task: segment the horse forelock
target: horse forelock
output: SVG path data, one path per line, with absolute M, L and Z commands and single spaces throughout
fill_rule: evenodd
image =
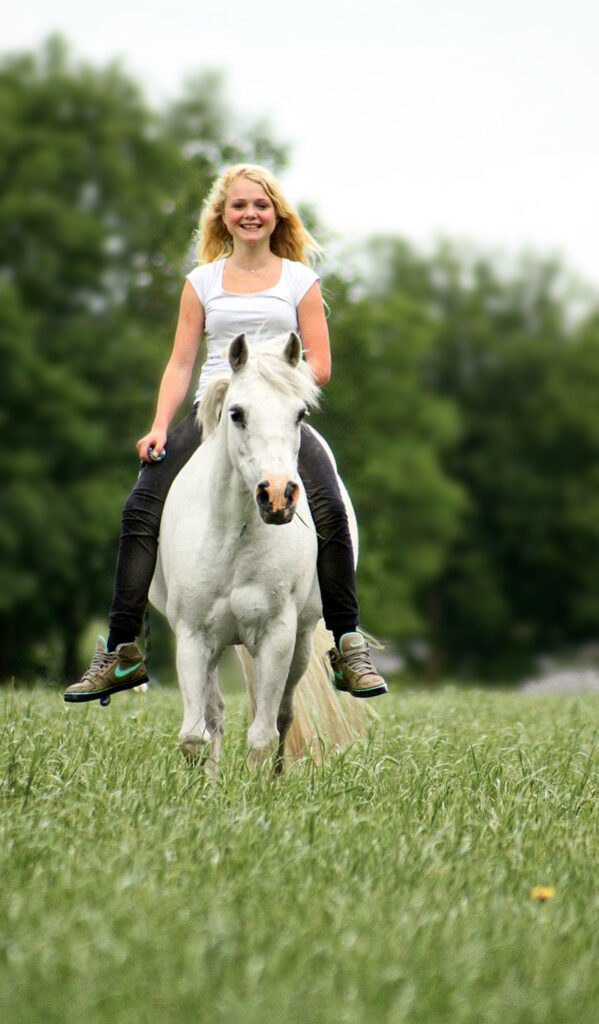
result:
M 276 340 L 255 353 L 251 353 L 247 364 L 239 373 L 239 379 L 251 387 L 252 378 L 264 381 L 277 392 L 297 397 L 309 407 L 318 408 L 320 390 L 316 384 L 310 367 L 302 361 L 295 367 L 282 358 L 280 341 Z M 218 378 L 209 383 L 199 405 L 197 417 L 205 438 L 213 434 L 219 423 L 231 382 L 230 378 Z
M 294 396 L 305 402 L 309 407 L 318 407 L 320 391 L 314 380 L 313 372 L 307 363 L 300 361 L 295 367 L 288 363 L 281 355 L 281 341 L 287 342 L 289 336 L 285 335 L 283 339 L 276 339 L 267 346 L 263 347 L 250 358 L 249 366 L 254 365 L 259 376 L 277 390 Z

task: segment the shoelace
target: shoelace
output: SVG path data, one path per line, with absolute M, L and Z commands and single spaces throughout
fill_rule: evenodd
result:
M 87 680 L 91 680 L 96 673 L 108 665 L 110 661 L 114 658 L 114 652 L 108 652 L 100 650 L 96 650 L 94 654 L 89 668 L 86 670 L 81 678 L 82 681 Z
M 353 670 L 360 675 L 374 675 L 379 677 L 372 663 L 368 647 L 364 647 L 345 653 L 341 654 L 341 660 L 345 662 Z

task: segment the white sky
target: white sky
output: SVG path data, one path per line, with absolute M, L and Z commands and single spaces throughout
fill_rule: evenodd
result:
M 77 55 L 101 63 L 121 56 L 125 69 L 141 82 L 154 102 L 178 94 L 184 77 L 214 68 L 225 72 L 230 107 L 251 120 L 268 119 L 275 139 L 291 142 L 291 167 L 282 180 L 292 200 L 313 202 L 323 222 L 346 239 L 379 232 L 396 233 L 424 245 L 441 236 L 464 239 L 513 256 L 527 247 L 538 254 L 560 254 L 569 266 L 599 288 L 599 250 L 596 237 L 599 226 L 599 5 L 596 0 L 354 0 L 148 0 L 137 8 L 118 0 L 53 0 L 29 0 L 3 19 L 1 51 L 35 48 L 52 30 L 63 33 Z

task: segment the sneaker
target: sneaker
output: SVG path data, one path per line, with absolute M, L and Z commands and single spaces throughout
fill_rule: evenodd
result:
M 357 632 L 344 633 L 340 640 L 339 649 L 335 648 L 329 651 L 329 657 L 333 671 L 335 688 L 339 690 L 349 692 L 355 697 L 373 697 L 387 692 L 388 688 L 385 680 L 376 670 L 372 662 L 368 643 L 361 633 Z
M 69 686 L 64 693 L 64 700 L 68 702 L 84 702 L 108 696 L 113 693 L 131 688 L 149 680 L 142 655 L 134 642 L 119 644 L 114 652 L 107 652 L 105 638 L 99 636 L 95 652 L 90 666 L 83 675 L 80 681 Z

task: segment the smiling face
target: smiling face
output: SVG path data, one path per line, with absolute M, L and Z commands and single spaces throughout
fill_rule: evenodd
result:
M 223 222 L 235 242 L 252 245 L 268 242 L 276 227 L 278 219 L 274 204 L 261 185 L 246 177 L 240 176 L 233 181 L 228 193 L 223 214 Z

